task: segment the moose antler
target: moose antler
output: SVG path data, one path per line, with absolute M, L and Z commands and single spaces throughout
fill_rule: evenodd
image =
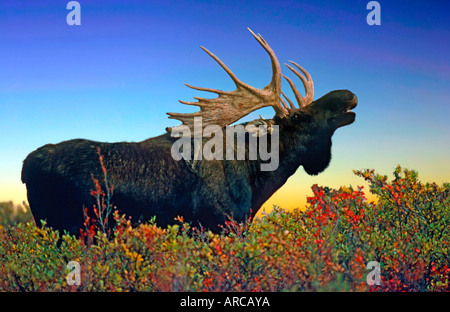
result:
M 217 125 L 221 127 L 229 125 L 256 110 L 265 107 L 272 106 L 277 116 L 284 117 L 288 114 L 288 109 L 284 102 L 280 97 L 281 87 L 281 68 L 274 52 L 264 39 L 259 34 L 257 35 L 248 29 L 269 55 L 271 60 L 273 74 L 270 83 L 262 89 L 255 88 L 239 80 L 229 68 L 216 56 L 204 47 L 200 47 L 217 62 L 227 73 L 236 85 L 236 91 L 225 91 L 214 89 L 185 85 L 193 89 L 215 93 L 219 95 L 218 98 L 212 99 L 194 97 L 199 102 L 192 102 L 180 101 L 181 103 L 189 105 L 195 105 L 200 107 L 200 111 L 193 113 L 167 113 L 170 118 L 179 120 L 193 131 L 194 129 L 194 117 L 202 117 L 202 130 L 209 125 Z
M 236 85 L 236 91 L 224 91 L 216 89 L 197 87 L 186 84 L 190 88 L 197 90 L 215 93 L 219 95 L 216 99 L 193 97 L 199 101 L 195 102 L 179 101 L 183 104 L 200 106 L 200 111 L 193 113 L 167 113 L 170 118 L 179 120 L 184 124 L 171 128 L 167 128 L 168 132 L 181 127 L 188 126 L 191 132 L 201 129 L 194 129 L 194 117 L 202 117 L 202 125 L 201 132 L 209 125 L 216 125 L 223 127 L 229 125 L 256 110 L 265 107 L 271 106 L 274 108 L 276 115 L 282 118 L 289 114 L 290 110 L 298 109 L 286 95 L 281 90 L 281 70 L 280 65 L 274 52 L 261 35 L 257 35 L 247 28 L 269 55 L 272 63 L 272 78 L 269 84 L 262 89 L 255 88 L 239 80 L 229 68 L 215 55 L 205 48 L 201 46 L 201 48 L 217 62 L 227 73 Z M 304 107 L 312 102 L 314 94 L 314 87 L 310 74 L 295 62 L 289 61 L 304 73 L 306 80 L 297 70 L 286 64 L 285 65 L 299 77 L 303 83 L 306 91 L 305 97 L 302 97 L 300 93 L 292 81 L 287 77 L 282 75 L 289 83 L 300 107 Z M 281 98 L 280 93 L 284 96 L 290 105 L 289 109 L 285 101 Z M 203 133 L 194 133 L 195 136 L 201 136 Z

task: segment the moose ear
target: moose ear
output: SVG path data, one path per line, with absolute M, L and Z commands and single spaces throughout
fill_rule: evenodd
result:
M 331 160 L 331 139 L 329 143 L 319 144 L 321 145 L 312 146 L 307 152 L 302 162 L 302 166 L 308 175 L 316 175 L 320 173 L 325 170 L 328 166 Z

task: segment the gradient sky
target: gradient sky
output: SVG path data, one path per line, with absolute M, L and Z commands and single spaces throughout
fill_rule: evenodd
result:
M 68 0 L 0 0 L 0 201 L 13 200 L 18 203 L 26 198 L 26 190 L 20 179 L 22 161 L 31 152 L 42 145 L 77 138 L 111 142 L 120 141 L 139 141 L 164 133 L 165 127 L 179 124 L 174 120 L 167 119 L 166 112 L 190 112 L 196 109 L 180 104 L 177 100 L 191 100 L 193 96 L 209 96 L 185 87 L 184 83 L 227 90 L 234 90 L 234 84 L 220 67 L 200 49 L 199 44 L 206 47 L 221 58 L 241 80 L 259 88 L 264 87 L 271 79 L 270 60 L 265 52 L 249 33 L 247 27 L 261 34 L 275 51 L 281 63 L 293 60 L 305 67 L 314 78 L 316 99 L 332 90 L 349 89 L 359 97 L 355 124 L 338 130 L 333 137 L 332 161 L 328 169 L 317 177 L 309 177 L 301 167 L 264 206 L 268 208 L 275 204 L 285 208 L 304 207 L 312 183 L 336 187 L 343 185 L 366 185 L 363 180 L 353 175 L 352 169 L 372 168 L 389 176 L 397 164 L 419 171 L 422 181 L 450 182 L 450 93 L 450 34 L 450 1 L 381 1 L 381 26 L 369 26 L 366 22 L 368 1 L 331 1 L 319 0 L 297 1 L 91 1 L 81 0 L 81 26 L 69 26 L 66 22 Z M 250 120 L 261 114 L 270 119 L 274 111 L 267 107 L 242 120 Z M 289 87 L 283 82 L 283 89 L 290 92 Z M 282 71 L 292 77 L 286 68 Z

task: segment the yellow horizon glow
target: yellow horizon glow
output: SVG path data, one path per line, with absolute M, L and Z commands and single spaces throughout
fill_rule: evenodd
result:
M 354 175 L 351 169 L 344 169 L 333 166 L 317 176 L 309 176 L 301 168 L 274 194 L 264 203 L 258 213 L 259 216 L 264 211 L 267 213 L 271 211 L 274 205 L 278 206 L 283 209 L 290 210 L 297 208 L 304 209 L 307 204 L 307 198 L 313 195 L 310 187 L 314 184 L 321 186 L 327 186 L 331 188 L 338 189 L 342 186 L 347 186 L 352 185 L 355 190 L 357 186 L 363 186 L 365 195 L 369 202 L 378 200 L 376 196 L 370 193 L 368 184 L 361 178 Z M 20 204 L 24 201 L 27 202 L 26 189 L 25 185 L 19 181 L 10 183 L 4 180 L 0 182 L 0 202 L 7 202 L 12 201 L 15 205 Z M 441 184 L 450 180 L 443 171 L 444 176 L 437 176 L 434 169 L 440 165 L 433 164 L 428 170 L 418 170 L 419 174 L 419 180 L 423 182 L 434 182 Z M 395 166 L 392 166 L 391 170 L 387 171 L 376 170 L 376 173 L 388 175 L 390 181 L 392 177 L 392 172 Z M 402 166 L 403 168 L 414 169 L 413 167 Z

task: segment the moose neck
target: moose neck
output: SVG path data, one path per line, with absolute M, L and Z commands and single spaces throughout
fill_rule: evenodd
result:
M 331 136 L 315 135 L 309 132 L 299 135 L 295 132 L 285 131 L 281 130 L 279 138 L 279 165 L 277 169 L 273 171 L 262 171 L 260 166 L 254 168 L 254 190 L 252 204 L 254 211 L 258 209 L 280 188 L 284 185 L 288 178 L 294 174 L 298 168 L 302 165 L 307 173 L 311 175 L 315 175 L 322 171 L 328 166 L 331 156 Z

